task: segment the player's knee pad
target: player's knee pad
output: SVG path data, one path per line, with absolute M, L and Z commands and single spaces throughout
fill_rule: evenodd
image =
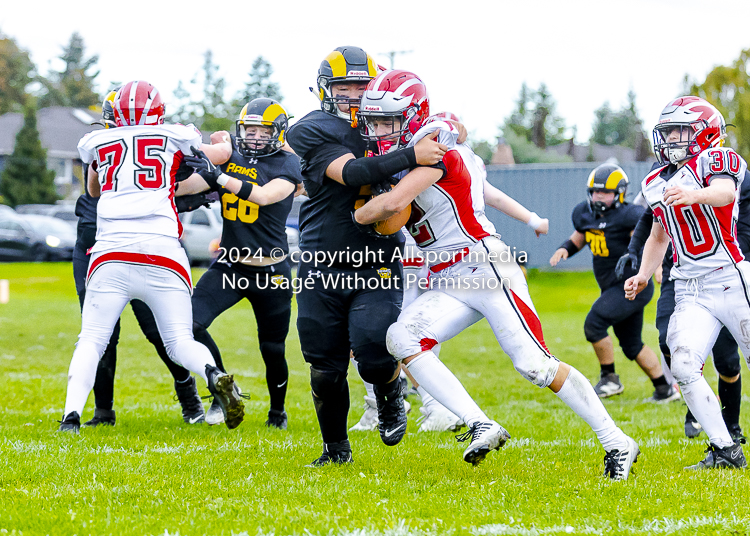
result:
M 266 362 L 274 362 L 285 359 L 285 342 L 261 342 L 259 345 L 262 358 Z
M 407 328 L 405 324 L 401 322 L 397 322 L 388 327 L 386 338 L 386 344 L 387 350 L 396 360 L 400 361 L 408 357 L 415 355 L 424 350 L 420 344 L 417 335 Z
M 679 385 L 688 385 L 700 380 L 702 373 L 703 364 L 697 353 L 685 347 L 678 347 L 672 350 L 670 368 L 672 374 Z
M 397 361 L 388 352 L 385 344 L 371 344 L 353 350 L 357 362 L 359 374 L 364 381 L 376 385 L 388 383 L 395 375 L 398 365 Z
M 636 359 L 645 346 L 642 340 L 634 340 L 632 341 L 620 341 L 620 345 L 623 352 L 627 359 L 632 361 Z
M 607 337 L 609 325 L 607 321 L 602 318 L 599 314 L 592 310 L 590 311 L 585 320 L 584 327 L 584 331 L 587 342 L 593 343 L 597 342 Z
M 347 373 L 333 370 L 323 370 L 311 367 L 310 372 L 310 382 L 314 398 L 315 397 L 322 400 L 335 399 L 347 388 Z
M 741 374 L 742 367 L 739 354 L 736 350 L 727 354 L 720 354 L 715 351 L 713 356 L 714 360 L 714 365 L 718 373 L 723 376 L 731 378 Z
M 520 375 L 533 384 L 541 388 L 548 387 L 554 379 L 559 367 L 559 361 L 540 352 L 532 355 L 527 355 L 522 359 L 513 359 L 513 366 Z

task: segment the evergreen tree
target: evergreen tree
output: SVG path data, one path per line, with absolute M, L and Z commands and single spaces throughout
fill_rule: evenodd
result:
M 20 110 L 27 102 L 26 87 L 32 82 L 35 68 L 27 52 L 19 48 L 15 41 L 11 38 L 0 35 L 0 115 L 13 111 Z
M 6 203 L 14 207 L 21 204 L 41 203 L 45 204 L 54 203 L 58 198 L 55 187 L 55 172 L 46 168 L 46 150 L 42 148 L 36 121 L 36 111 L 32 106 L 27 106 L 24 111 L 24 125 L 17 134 L 13 153 L 6 161 L 5 168 L 0 179 L 0 191 Z
M 535 91 L 528 88 L 524 82 L 521 89 L 515 111 L 506 119 L 502 131 L 506 136 L 511 132 L 516 135 L 512 139 L 524 139 L 539 148 L 543 149 L 550 145 L 556 145 L 566 140 L 565 132 L 567 128 L 563 119 L 556 114 L 556 105 L 545 84 L 540 84 L 539 89 Z
M 226 85 L 224 78 L 218 75 L 219 67 L 214 64 L 212 50 L 207 50 L 204 55 L 204 60 L 202 71 L 196 74 L 190 82 L 190 87 L 186 88 L 181 81 L 174 92 L 174 96 L 178 103 L 176 111 L 171 116 L 173 121 L 185 123 L 193 123 L 200 129 L 208 131 L 231 130 L 233 126 L 232 112 L 228 107 L 224 96 Z M 201 96 L 198 100 L 193 100 L 193 96 L 199 92 L 197 88 L 199 79 L 202 83 Z
M 47 92 L 40 99 L 40 107 L 57 106 L 85 107 L 100 105 L 100 98 L 94 88 L 95 84 L 95 79 L 99 74 L 99 70 L 94 70 L 99 57 L 95 55 L 85 60 L 85 49 L 83 38 L 77 33 L 73 33 L 69 42 L 59 59 L 64 63 L 63 71 L 51 71 L 46 78 L 39 79 Z
M 250 73 L 250 80 L 246 84 L 243 90 L 235 101 L 235 107 L 239 110 L 248 102 L 257 98 L 269 98 L 281 102 L 282 98 L 280 90 L 279 84 L 271 81 L 271 76 L 273 73 L 273 69 L 270 63 L 262 56 L 258 56 L 253 63 Z

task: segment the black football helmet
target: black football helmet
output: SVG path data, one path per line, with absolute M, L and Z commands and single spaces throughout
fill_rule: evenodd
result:
M 267 98 L 257 98 L 246 104 L 242 109 L 236 122 L 236 136 L 237 150 L 245 157 L 260 157 L 274 154 L 281 149 L 285 141 L 285 135 L 288 125 L 288 116 L 285 110 L 277 101 Z M 258 126 L 269 127 L 273 130 L 269 137 L 255 138 L 246 138 L 246 126 Z
M 593 170 L 590 174 L 587 181 L 587 193 L 589 205 L 592 211 L 596 214 L 602 214 L 609 209 L 617 208 L 623 204 L 628 184 L 628 178 L 624 171 L 618 166 L 614 164 L 602 164 Z M 592 195 L 594 191 L 610 191 L 616 194 L 613 202 L 609 207 L 606 203 L 599 201 L 593 201 Z
M 355 118 L 355 114 L 359 106 L 359 99 L 353 99 L 342 97 L 334 97 L 331 90 L 331 86 L 338 83 L 361 82 L 367 83 L 377 75 L 378 67 L 371 57 L 361 48 L 349 46 L 335 48 L 321 63 L 317 76 L 318 97 L 321 102 L 321 109 L 325 112 L 347 120 L 351 122 Z M 350 106 L 351 112 L 343 112 L 338 108 L 338 104 L 346 104 Z
M 99 120 L 90 124 L 92 125 L 100 125 L 105 127 L 105 129 L 116 127 L 113 104 L 116 95 L 119 88 L 116 88 L 108 93 L 105 97 L 102 104 L 102 118 Z

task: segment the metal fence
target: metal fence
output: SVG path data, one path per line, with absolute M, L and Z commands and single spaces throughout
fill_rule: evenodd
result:
M 586 179 L 597 163 L 581 164 L 536 164 L 509 166 L 487 166 L 487 177 L 490 183 L 531 210 L 550 220 L 550 233 L 538 239 L 529 227 L 491 208 L 486 209 L 488 216 L 505 242 L 516 249 L 517 256 L 523 250 L 528 256 L 527 266 L 531 268 L 550 268 L 548 261 L 555 251 L 573 232 L 571 217 L 574 206 L 586 199 Z M 651 168 L 652 162 L 634 162 L 621 165 L 630 180 L 626 198 L 629 202 L 640 192 L 642 180 Z M 591 269 L 592 259 L 590 249 L 586 248 L 574 257 L 558 265 L 558 269 L 571 270 Z

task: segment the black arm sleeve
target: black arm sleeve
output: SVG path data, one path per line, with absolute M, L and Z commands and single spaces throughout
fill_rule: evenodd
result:
M 652 208 L 648 208 L 641 216 L 635 228 L 630 240 L 628 247 L 628 251 L 639 256 L 651 232 L 651 229 L 654 222 Z
M 380 182 L 389 178 L 397 173 L 417 166 L 415 151 L 413 147 L 404 149 L 373 157 L 353 159 L 346 162 L 342 171 L 342 178 L 344 183 L 349 186 L 360 186 Z

